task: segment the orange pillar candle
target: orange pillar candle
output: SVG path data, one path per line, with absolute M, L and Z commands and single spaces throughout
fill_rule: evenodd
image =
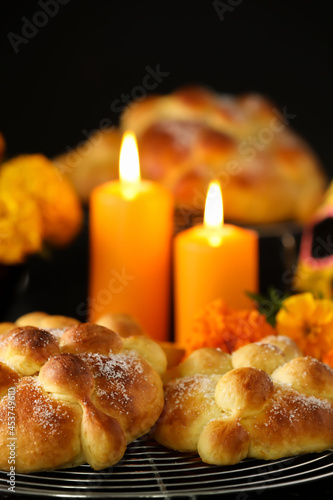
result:
M 171 240 L 173 229 L 173 201 L 171 195 L 160 185 L 140 178 L 139 156 L 135 137 L 132 132 L 126 132 L 123 138 L 119 160 L 120 180 L 109 182 L 99 186 L 93 190 L 90 201 L 90 280 L 89 303 L 89 321 L 95 321 L 105 313 L 118 313 L 129 314 L 139 321 L 149 336 L 157 340 L 167 340 L 168 336 L 170 309 L 170 274 Z
M 251 301 L 246 295 L 246 291 L 257 292 L 258 283 L 258 237 L 256 232 L 228 224 L 223 225 L 223 208 L 221 190 L 218 182 L 213 181 L 208 190 L 205 209 L 204 224 L 196 226 L 178 234 L 175 239 L 175 340 L 182 345 L 186 345 L 186 339 L 193 335 L 192 327 L 195 317 L 200 310 L 212 301 L 221 297 L 229 307 L 239 309 L 251 306 Z

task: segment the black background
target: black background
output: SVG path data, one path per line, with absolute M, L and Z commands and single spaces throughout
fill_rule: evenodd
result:
M 26 20 L 43 22 L 43 18 L 33 17 L 42 9 L 38 1 L 19 2 L 7 0 L 1 2 L 1 22 L 0 127 L 6 138 L 9 156 L 25 152 L 42 152 L 51 157 L 74 146 L 85 138 L 84 129 L 88 132 L 98 127 L 102 118 L 109 118 L 116 126 L 120 113 L 111 111 L 110 106 L 114 100 L 131 93 L 134 87 L 141 84 L 149 66 L 154 68 L 159 64 L 162 71 L 170 74 L 157 86 L 156 93 L 166 93 L 186 83 L 199 83 L 208 85 L 221 92 L 236 94 L 251 91 L 264 93 L 296 116 L 292 124 L 309 142 L 322 160 L 326 169 L 333 172 L 333 150 L 331 146 L 331 125 L 333 108 L 331 94 L 333 86 L 332 65 L 332 39 L 330 3 L 292 0 L 229 0 L 230 10 L 219 14 L 216 0 L 178 1 L 134 1 L 68 0 L 66 5 L 59 5 L 59 12 L 47 21 L 27 43 L 18 43 L 16 54 L 8 37 L 10 33 L 21 36 Z

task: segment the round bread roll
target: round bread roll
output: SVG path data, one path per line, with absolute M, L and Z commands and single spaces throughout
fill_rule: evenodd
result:
M 237 420 L 225 420 L 219 421 L 213 420 L 208 423 L 203 430 L 199 438 L 198 445 L 198 452 L 202 460 L 207 463 L 215 465 L 231 465 L 236 464 L 247 457 L 248 453 L 250 438 L 249 434 Z
M 65 329 L 59 340 L 59 344 L 63 352 L 75 354 L 87 353 L 87 352 L 104 354 L 107 355 L 110 353 L 119 353 L 123 347 L 123 342 L 117 333 L 105 327 L 91 323 L 86 323 L 73 326 L 69 328 Z
M 290 361 L 292 359 L 297 357 L 302 356 L 302 352 L 294 341 L 294 340 L 289 337 L 281 335 L 268 335 L 256 343 L 261 344 L 269 344 L 277 346 L 283 353 L 285 355 L 286 361 Z
M 314 358 L 308 356 L 306 357 L 298 357 L 279 367 L 272 373 L 272 380 L 276 383 L 285 384 L 300 392 L 309 396 L 316 396 L 328 399 L 333 400 L 333 369 L 327 365 Z
M 50 356 L 54 356 L 60 352 L 58 344 L 54 336 L 50 332 L 33 327 L 20 327 L 10 330 L 9 334 L 5 339 L 2 337 L 0 343 L 0 358 L 12 368 L 20 375 L 33 375 L 37 373 Z
M 262 370 L 270 374 L 279 366 L 286 362 L 286 357 L 280 348 L 275 345 L 266 343 L 250 343 L 242 347 L 232 353 L 232 364 L 234 368 L 247 367 L 254 367 Z
M 161 375 L 165 374 L 167 367 L 167 358 L 165 353 L 162 347 L 158 343 L 147 337 L 141 335 L 136 337 L 135 336 L 127 337 L 123 339 L 123 347 L 125 351 L 133 351 L 137 352 Z
M 41 321 L 43 319 L 49 316 L 48 315 L 48 314 L 44 312 L 40 311 L 34 311 L 36 312 L 31 312 L 23 315 L 18 318 L 14 323 L 18 326 L 31 326 L 40 327 Z
M 34 326 L 39 328 L 52 329 L 62 329 L 73 325 L 77 325 L 80 323 L 77 319 L 65 316 L 59 315 L 50 315 L 45 312 L 37 311 L 35 312 L 28 313 L 18 318 L 15 323 L 18 326 Z
M 263 371 L 256 368 L 247 367 L 234 369 L 225 374 L 219 381 L 216 386 L 215 397 L 216 403 L 220 408 L 229 413 L 234 417 L 238 418 L 240 416 L 246 417 L 260 412 L 271 397 L 273 393 L 273 384 L 271 378 Z
M 164 384 L 176 378 L 190 376 L 200 374 L 205 375 L 220 374 L 220 375 L 225 373 L 232 369 L 231 356 L 223 351 L 219 349 L 204 347 L 194 351 L 181 363 L 170 368 L 162 377 Z
M 149 431 L 160 415 L 164 405 L 162 381 L 159 375 L 132 345 L 130 351 L 124 348 L 122 338 L 116 333 L 99 325 L 78 323 L 67 328 L 57 328 L 57 335 L 53 334 L 54 329 L 47 330 L 31 326 L 19 326 L 2 334 L 0 340 L 0 469 L 8 471 L 10 466 L 9 458 L 11 451 L 7 444 L 13 440 L 15 449 L 15 469 L 19 474 L 75 466 L 86 463 L 96 470 L 112 466 L 122 458 L 128 443 Z M 39 313 L 39 320 L 52 318 Z M 15 416 L 15 421 L 8 420 L 11 411 Z M 64 325 L 63 316 L 58 325 Z
M 95 323 L 106 327 L 114 331 L 124 338 L 125 337 L 142 335 L 146 335 L 146 334 L 139 322 L 131 316 L 126 314 L 114 313 L 107 313 L 100 317 Z
M 231 360 L 231 356 L 219 349 L 216 349 L 207 347 L 193 351 L 181 365 L 181 376 L 189 376 L 197 374 L 205 374 L 209 375 L 214 374 L 223 374 L 232 369 Z

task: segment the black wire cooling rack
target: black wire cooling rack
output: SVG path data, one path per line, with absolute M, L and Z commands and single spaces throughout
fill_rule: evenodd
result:
M 291 486 L 329 477 L 333 477 L 333 449 L 319 454 L 311 454 L 271 461 L 262 461 L 247 459 L 234 466 L 223 467 L 204 464 L 195 454 L 177 453 L 160 446 L 147 436 L 130 444 L 121 462 L 111 468 L 96 472 L 88 466 L 81 466 L 76 468 L 49 472 L 29 474 L 17 474 L 15 480 L 15 495 L 30 497 L 97 498 L 196 498 L 208 495 L 213 496 L 248 491 L 259 491 L 285 486 Z M 0 472 L 0 495 L 8 492 L 8 475 L 4 472 Z

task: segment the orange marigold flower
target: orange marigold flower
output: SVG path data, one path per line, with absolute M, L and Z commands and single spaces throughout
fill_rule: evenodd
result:
M 42 245 L 42 223 L 40 214 L 38 208 L 33 200 L 23 191 L 19 189 L 14 189 L 10 191 L 3 190 L 0 184 L 0 263 L 5 264 L 15 264 L 24 261 L 27 254 L 39 251 Z
M 211 303 L 199 313 L 194 322 L 191 335 L 187 340 L 186 347 L 188 354 L 194 350 L 204 347 L 210 347 L 219 348 L 225 352 L 230 353 L 244 345 L 253 342 L 260 341 L 264 336 L 275 334 L 274 328 L 267 323 L 265 316 L 255 309 L 243 310 L 229 310 L 224 302 L 220 298 Z
M 62 246 L 68 243 L 76 234 L 81 226 L 82 218 L 82 208 L 77 195 L 69 182 L 55 167 L 45 156 L 38 154 L 33 155 L 22 155 L 14 158 L 1 165 L 0 172 L 0 183 L 3 189 L 9 191 L 16 188 L 26 192 L 35 202 L 39 209 L 42 218 L 43 238 L 50 243 L 57 246 Z
M 304 354 L 322 360 L 324 355 L 333 349 L 333 302 L 328 299 L 315 299 L 311 293 L 304 293 L 294 295 L 286 299 L 276 317 L 277 325 L 277 330 L 279 334 L 288 336 L 294 340 Z

